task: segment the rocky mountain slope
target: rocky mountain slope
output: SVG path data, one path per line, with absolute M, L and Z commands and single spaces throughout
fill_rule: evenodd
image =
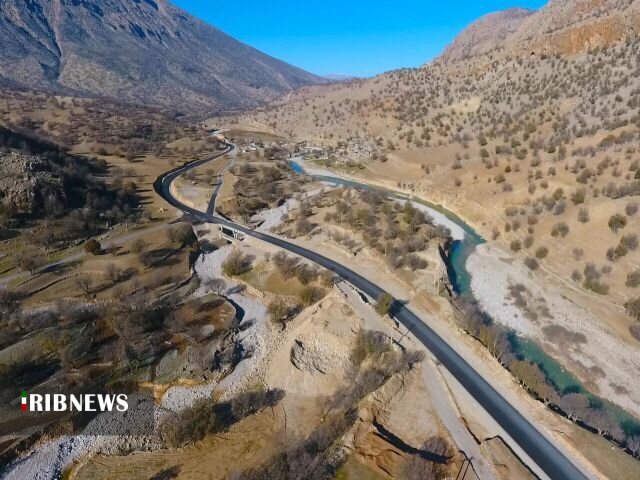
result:
M 636 0 L 551 0 L 548 4 L 526 20 L 509 41 L 515 51 L 539 54 L 575 54 L 592 49 L 606 47 L 614 43 L 634 37 L 640 29 L 640 2 Z
M 53 195 L 59 201 L 63 201 L 64 197 L 63 187 L 60 178 L 50 171 L 46 162 L 38 156 L 26 155 L 16 152 L 0 153 L 0 209 L 10 209 L 12 214 L 31 214 L 45 205 L 46 199 Z
M 486 15 L 470 25 L 446 48 L 440 58 L 444 61 L 456 61 L 486 53 L 503 46 L 506 39 L 510 37 L 528 18 L 535 14 L 534 10 L 519 8 L 513 8 L 506 10 Z
M 487 15 L 473 23 L 458 36 L 439 58 L 442 62 L 450 62 L 470 58 L 493 51 L 499 51 L 505 54 L 521 56 L 527 55 L 578 54 L 592 49 L 605 47 L 634 37 L 640 29 L 640 2 L 636 0 L 552 0 L 538 11 L 515 8 Z
M 101 96 L 120 101 L 150 104 L 188 111 L 229 111 L 253 107 L 298 87 L 327 82 L 323 79 L 273 58 L 235 40 L 219 30 L 193 17 L 164 0 L 1 0 L 0 5 L 0 81 L 12 85 L 78 95 Z

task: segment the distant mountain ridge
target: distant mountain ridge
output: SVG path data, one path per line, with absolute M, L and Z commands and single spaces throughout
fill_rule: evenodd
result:
M 328 80 L 280 61 L 236 40 L 210 25 L 195 18 L 164 0 L 0 0 L 0 79 L 2 83 L 69 94 L 99 96 L 127 102 L 147 104 L 181 110 L 210 111 L 230 111 L 255 107 L 298 87 L 324 83 Z
M 514 8 L 486 15 L 471 24 L 447 47 L 438 60 L 447 63 L 468 59 L 492 52 L 518 55 L 530 55 L 575 54 L 598 48 L 605 47 L 636 36 L 640 30 L 640 0 L 551 0 L 538 11 L 519 8 Z
M 353 80 L 359 78 L 353 75 L 341 74 L 327 74 L 323 76 L 323 77 L 331 81 L 336 82 L 340 82 Z

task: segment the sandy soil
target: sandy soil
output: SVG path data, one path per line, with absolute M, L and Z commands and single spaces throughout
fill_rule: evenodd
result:
M 206 211 L 211 197 L 213 187 L 189 181 L 183 178 L 179 177 L 171 185 L 170 189 L 175 198 L 187 205 L 200 211 Z

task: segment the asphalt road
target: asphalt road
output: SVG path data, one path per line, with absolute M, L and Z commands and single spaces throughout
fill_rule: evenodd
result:
M 394 318 L 408 328 L 475 399 L 547 475 L 554 480 L 587 480 L 586 476 L 539 431 L 528 421 L 524 414 L 519 412 L 508 402 L 449 345 L 406 306 L 401 304 L 395 304 L 393 314 Z M 317 253 L 275 237 L 245 227 L 211 213 L 201 212 L 181 203 L 170 194 L 170 186 L 177 176 L 186 171 L 195 168 L 235 149 L 235 145 L 229 144 L 227 150 L 206 159 L 200 160 L 175 169 L 159 177 L 154 184 L 154 188 L 168 203 L 191 216 L 194 220 L 226 226 L 301 256 L 335 273 L 371 297 L 376 299 L 385 291 L 381 288 L 355 272 L 336 262 Z

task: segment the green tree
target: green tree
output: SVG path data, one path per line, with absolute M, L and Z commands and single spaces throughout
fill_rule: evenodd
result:
M 614 214 L 616 215 L 611 216 L 608 223 L 609 228 L 615 233 L 627 226 L 627 219 L 624 215 L 618 214 Z
M 94 256 L 100 254 L 102 251 L 102 247 L 99 241 L 98 241 L 94 239 L 91 239 L 86 242 L 85 241 L 84 248 L 85 252 L 94 255 Z
M 376 312 L 380 315 L 387 315 L 390 313 L 392 306 L 394 302 L 394 299 L 389 293 L 385 292 L 378 297 L 375 308 Z

